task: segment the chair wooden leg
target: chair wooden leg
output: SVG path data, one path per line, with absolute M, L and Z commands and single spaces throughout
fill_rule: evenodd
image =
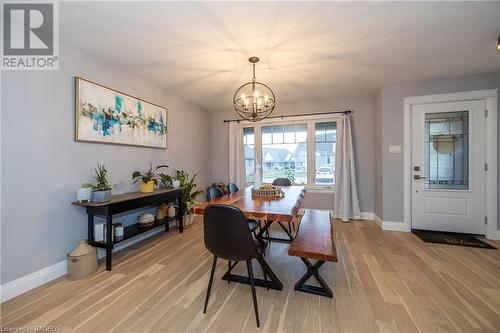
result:
M 228 271 L 231 271 L 231 262 L 229 259 L 228 264 Z M 228 279 L 227 283 L 229 284 L 230 282 Z
M 203 313 L 206 313 L 206 311 L 208 303 L 212 285 L 213 279 L 217 261 L 217 257 L 215 256 L 214 255 L 212 266 L 209 282 L 208 288 L 207 291 L 206 298 L 205 302 L 204 309 Z
M 254 308 L 256 319 L 257 327 L 261 327 L 260 326 L 257 301 L 255 288 L 254 281 L 253 270 L 251 260 L 247 260 L 246 263 L 247 263 L 247 267 L 252 293 L 253 298 Z

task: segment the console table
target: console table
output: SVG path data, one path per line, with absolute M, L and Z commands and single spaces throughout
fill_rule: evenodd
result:
M 137 192 L 115 195 L 112 198 L 109 202 L 102 203 L 82 202 L 75 201 L 71 204 L 86 208 L 88 219 L 88 243 L 95 247 L 106 249 L 106 268 L 109 272 L 112 267 L 112 251 L 114 245 L 125 240 L 138 235 L 162 225 L 165 225 L 165 231 L 169 231 L 169 222 L 177 220 L 179 224 L 179 232 L 183 233 L 183 214 L 180 203 L 182 193 L 182 189 L 161 189 L 151 193 L 144 193 Z M 141 227 L 137 224 L 133 224 L 125 227 L 123 237 L 113 239 L 112 230 L 112 221 L 113 215 L 148 206 L 156 205 L 170 201 L 177 201 L 179 208 L 176 216 L 171 218 L 167 217 L 161 220 L 156 220 L 153 225 L 146 227 Z M 106 217 L 106 240 L 103 242 L 94 240 L 94 218 L 96 215 Z

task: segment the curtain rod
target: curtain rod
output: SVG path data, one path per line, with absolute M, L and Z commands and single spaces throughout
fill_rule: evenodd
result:
M 311 113 L 295 114 L 291 115 L 271 116 L 264 119 L 276 119 L 281 118 L 281 119 L 290 117 L 311 116 L 319 115 L 336 114 L 342 113 L 344 114 L 348 114 L 352 112 L 351 110 L 342 110 L 338 111 L 323 112 Z M 246 121 L 248 120 L 242 119 L 227 119 L 222 121 L 225 123 L 234 122 Z

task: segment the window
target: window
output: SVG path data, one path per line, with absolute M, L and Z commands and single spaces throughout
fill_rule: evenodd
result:
M 255 137 L 254 128 L 249 127 L 243 129 L 244 143 L 244 156 L 245 160 L 246 180 L 247 183 L 254 183 L 255 161 Z
M 248 124 L 252 127 L 244 127 L 246 177 L 247 183 L 253 183 L 255 172 L 255 164 L 260 163 L 262 171 L 262 179 L 264 183 L 270 183 L 277 178 L 286 178 L 291 179 L 293 183 L 306 185 L 310 188 L 325 189 L 331 189 L 335 182 L 336 117 L 322 115 L 308 118 L 301 117 L 294 120 L 270 119 L 257 123 Z
M 262 166 L 263 182 L 270 183 L 277 178 L 287 178 L 298 184 L 307 184 L 307 124 L 292 124 L 290 125 L 282 125 L 264 126 L 261 128 L 262 134 Z
M 336 122 L 320 122 L 315 124 L 315 185 L 333 185 L 335 182 L 335 159 L 336 137 Z

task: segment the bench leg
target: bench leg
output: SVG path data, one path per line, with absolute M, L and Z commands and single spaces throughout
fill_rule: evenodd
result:
M 294 290 L 299 291 L 310 293 L 331 298 L 333 298 L 333 293 L 321 276 L 319 274 L 319 268 L 326 262 L 319 260 L 314 264 L 313 264 L 306 258 L 301 257 L 301 259 L 307 267 L 307 271 L 304 275 L 295 285 Z M 318 287 L 306 284 L 307 280 L 313 275 L 321 287 Z

